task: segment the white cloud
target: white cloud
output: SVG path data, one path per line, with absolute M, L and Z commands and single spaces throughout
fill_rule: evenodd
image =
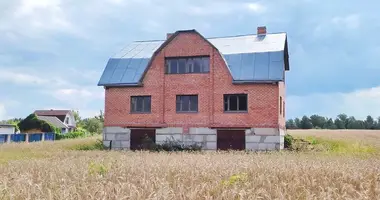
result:
M 67 10 L 68 7 L 64 7 L 62 0 L 22 0 L 20 1 L 15 1 L 10 5 L 8 5 L 6 12 L 0 13 L 0 33 L 4 35 L 8 40 L 15 42 L 32 39 L 39 40 L 40 44 L 49 42 L 51 36 L 55 33 L 62 33 L 74 35 L 80 37 L 84 37 L 84 36 L 71 20 Z
M 203 4 L 198 5 L 194 4 L 190 4 L 185 6 L 183 6 L 184 12 L 190 15 L 200 16 L 213 15 L 226 15 L 231 14 L 237 12 L 242 12 L 247 11 L 255 13 L 263 13 L 266 11 L 266 7 L 264 5 L 257 3 L 242 3 L 237 1 L 235 2 L 220 1 L 216 2 L 205 1 L 201 3 Z
M 6 120 L 7 119 L 6 116 L 6 112 L 5 105 L 1 103 L 0 104 L 0 120 Z
M 50 87 L 67 85 L 69 84 L 64 80 L 58 77 L 55 77 L 47 76 L 47 73 L 44 74 L 46 77 L 34 75 L 30 73 L 24 72 L 12 71 L 14 70 L 0 69 L 2 70 L 0 74 L 0 82 L 7 83 L 12 83 L 22 85 L 26 85 L 39 86 L 43 85 L 47 87 Z
M 261 4 L 257 3 L 251 3 L 247 4 L 248 9 L 254 12 L 259 13 L 264 13 L 267 9 L 266 7 Z
M 341 17 L 335 17 L 330 21 L 334 24 L 338 26 L 343 26 L 348 29 L 355 29 L 359 28 L 360 24 L 360 16 L 357 14 L 352 14 L 347 16 Z
M 104 91 L 102 88 L 92 87 L 86 87 L 88 88 L 77 86 L 77 88 L 67 88 L 59 89 L 52 91 L 46 91 L 45 93 L 52 95 L 55 98 L 63 103 L 63 104 L 75 109 L 86 108 L 86 107 L 90 102 L 95 101 L 99 101 L 104 100 Z
M 303 96 L 291 96 L 287 97 L 287 113 L 292 113 L 292 115 L 287 118 L 300 117 L 304 115 L 318 114 L 326 116 L 333 117 L 341 113 L 346 113 L 347 115 L 354 116 L 358 118 L 364 118 L 368 115 L 376 116 L 380 116 L 380 86 L 376 87 L 345 93 L 314 94 Z
M 324 21 L 317 24 L 314 30 L 314 36 L 319 37 L 328 37 L 332 36 L 335 32 L 339 31 L 347 34 L 347 30 L 352 30 L 357 29 L 360 27 L 361 23 L 361 18 L 359 14 L 349 14 L 351 15 L 341 16 L 336 16 L 329 19 L 329 21 Z

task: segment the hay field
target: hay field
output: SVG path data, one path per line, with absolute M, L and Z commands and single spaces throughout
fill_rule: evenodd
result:
M 94 151 L 82 151 L 74 150 L 80 145 L 92 145 L 97 138 L 87 138 L 74 140 L 29 144 L 22 144 L 0 145 L 0 199 L 176 199 L 380 199 L 380 158 L 378 153 L 367 153 L 353 154 L 349 153 L 329 154 L 317 152 L 306 152 L 246 153 L 239 152 L 221 153 L 212 152 L 198 153 L 158 153 L 136 152 Z M 299 135 L 313 134 L 304 132 Z M 336 139 L 344 140 L 340 136 Z

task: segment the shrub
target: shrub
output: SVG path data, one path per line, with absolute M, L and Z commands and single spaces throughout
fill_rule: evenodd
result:
M 286 134 L 284 138 L 284 148 L 291 148 L 293 143 L 294 139 L 290 134 Z
M 144 140 L 143 144 L 140 148 L 152 151 L 166 151 L 170 152 L 183 151 L 200 151 L 202 150 L 202 146 L 198 144 L 195 143 L 186 145 L 187 144 L 185 144 L 179 140 L 175 140 L 172 136 L 171 138 L 166 140 L 163 144 L 155 144 L 150 138 L 146 137 Z
M 45 121 L 38 119 L 36 115 L 34 114 L 30 114 L 28 117 L 22 120 L 18 123 L 18 126 L 21 132 L 24 132 L 30 130 L 38 130 L 44 132 L 53 132 L 57 133 L 60 132 L 59 129 L 54 126 L 50 124 Z
M 86 144 L 80 144 L 74 147 L 73 150 L 80 150 L 84 151 L 97 150 L 103 150 L 105 149 L 102 141 L 103 140 L 97 139 L 95 142 Z
M 70 132 L 65 134 L 61 134 L 61 133 L 56 134 L 56 140 L 67 139 L 82 138 L 88 136 L 88 135 L 85 131 L 81 130 L 77 130 L 79 131 Z

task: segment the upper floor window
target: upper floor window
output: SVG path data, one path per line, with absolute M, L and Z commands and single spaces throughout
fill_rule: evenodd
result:
M 225 94 L 224 97 L 224 111 L 229 112 L 229 111 L 233 112 L 237 112 L 248 111 L 248 107 L 247 94 Z
M 151 96 L 132 96 L 131 99 L 131 113 L 147 113 L 151 112 Z
M 69 124 L 69 117 L 68 117 L 66 118 L 65 119 L 65 124 Z
M 201 57 L 189 57 L 169 58 L 165 58 L 166 73 L 171 74 L 176 74 L 195 73 L 208 73 L 210 70 L 210 64 L 209 57 L 207 56 L 203 56 Z
M 177 95 L 176 98 L 176 111 L 179 112 L 197 112 L 198 110 L 198 95 Z

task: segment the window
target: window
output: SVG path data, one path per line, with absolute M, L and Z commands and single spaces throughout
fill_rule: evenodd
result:
M 68 124 L 69 124 L 69 118 L 68 116 L 65 120 L 65 123 Z
M 244 111 L 248 111 L 248 107 L 247 94 L 225 94 L 224 97 L 224 111 L 228 112 L 230 111 L 234 112 L 235 111 L 239 112 Z
M 165 61 L 166 69 L 166 73 L 171 74 L 175 74 L 196 73 L 208 73 L 210 68 L 209 65 L 209 57 L 204 56 L 202 57 L 198 57 L 178 58 L 166 58 Z
M 131 99 L 131 112 L 134 113 L 147 113 L 151 112 L 151 96 L 132 96 Z
M 282 107 L 283 103 L 282 105 L 282 97 L 280 97 L 280 102 L 279 100 L 280 104 L 280 115 L 282 115 L 283 108 Z
M 283 103 L 283 117 L 285 117 L 285 100 Z
M 198 110 L 198 95 L 177 95 L 176 98 L 176 111 L 179 112 L 197 112 Z

